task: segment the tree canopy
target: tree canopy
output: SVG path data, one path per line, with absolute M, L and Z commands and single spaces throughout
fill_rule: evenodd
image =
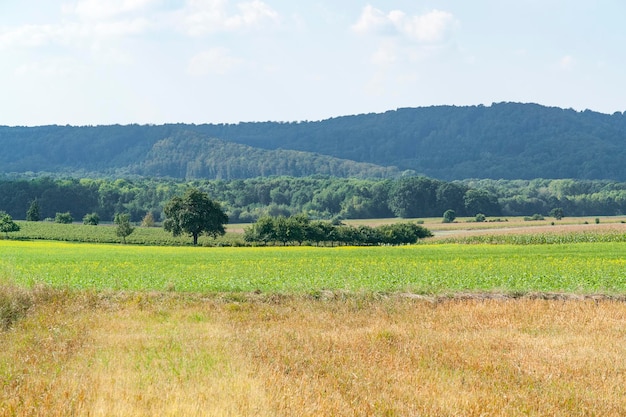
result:
M 150 178 L 114 179 L 53 179 L 48 177 L 26 178 L 5 178 L 0 174 L 0 209 L 11 215 L 13 219 L 23 220 L 32 201 L 37 200 L 41 219 L 54 219 L 57 213 L 72 213 L 77 219 L 95 212 L 104 223 L 112 221 L 116 213 L 129 213 L 132 222 L 140 223 L 149 213 L 156 224 L 164 220 L 163 208 L 172 197 L 182 195 L 192 186 L 207 193 L 220 204 L 232 223 L 251 223 L 264 216 L 289 216 L 304 213 L 311 219 L 357 219 L 398 217 L 404 214 L 410 218 L 441 217 L 446 210 L 454 210 L 457 217 L 474 216 L 479 213 L 489 216 L 529 216 L 536 214 L 547 216 L 553 208 L 562 208 L 568 217 L 598 215 L 626 215 L 626 183 L 603 180 L 539 179 L 529 180 L 472 180 L 448 182 L 426 178 L 404 177 L 396 180 L 341 178 L 319 176 L 299 178 L 289 177 L 264 177 L 242 180 L 202 180 L 188 181 Z M 415 196 L 431 199 L 427 201 L 418 200 Z
M 626 113 L 609 114 L 518 103 L 496 103 L 489 106 L 437 106 L 391 110 L 383 113 L 347 116 L 312 122 L 264 122 L 229 124 L 171 125 L 0 127 L 0 147 L 12 150 L 0 154 L 0 172 L 9 173 L 43 172 L 81 177 L 113 175 L 119 177 L 131 175 L 188 179 L 243 179 L 261 176 L 287 176 L 300 177 L 320 174 L 338 177 L 379 178 L 398 178 L 407 172 L 447 180 L 461 180 L 469 178 L 513 179 L 558 178 L 626 180 Z
M 5 233 L 5 237 L 9 238 L 8 237 L 8 233 L 20 231 L 20 226 L 14 222 L 11 216 L 5 212 L 0 211 L 0 232 Z
M 114 222 L 116 225 L 116 236 L 122 238 L 123 243 L 126 244 L 126 238 L 133 233 L 135 229 L 132 226 L 130 222 L 130 215 L 127 213 L 117 213 L 114 218 Z
M 219 203 L 210 199 L 207 193 L 201 191 L 196 188 L 190 188 L 183 197 L 175 197 L 170 200 L 164 208 L 166 219 L 163 224 L 165 230 L 171 232 L 175 237 L 185 233 L 193 237 L 193 245 L 197 245 L 199 235 L 205 234 L 214 237 L 220 236 L 225 234 L 225 224 L 228 223 L 228 217 L 222 209 Z
M 300 213 L 299 215 L 287 217 L 282 216 L 274 217 L 266 216 L 261 218 L 254 224 L 244 229 L 244 241 L 252 243 L 259 243 L 265 245 L 272 242 L 279 242 L 284 245 L 296 242 L 300 245 L 305 241 L 317 245 L 323 244 L 364 245 L 376 245 L 389 244 L 393 245 L 414 244 L 420 239 L 433 236 L 429 230 L 417 224 L 408 222 L 383 225 L 374 228 L 363 225 L 357 228 L 340 224 L 334 224 L 329 221 L 312 221 Z

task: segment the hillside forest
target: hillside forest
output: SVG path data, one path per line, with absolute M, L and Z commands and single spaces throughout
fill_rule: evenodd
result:
M 348 178 L 397 178 L 408 175 L 417 175 L 449 181 L 471 178 L 507 179 L 564 178 L 626 181 L 626 114 L 619 112 L 610 114 L 517 103 L 496 103 L 489 106 L 438 106 L 392 110 L 383 113 L 346 116 L 319 121 L 279 122 L 250 122 L 234 124 L 178 124 L 156 125 L 0 127 L 0 146 L 8 152 L 0 152 L 0 173 L 13 173 L 92 178 L 106 177 L 125 178 L 134 176 L 185 179 L 218 179 L 227 180 L 277 176 L 302 177 L 317 175 Z
M 457 216 L 474 216 L 479 213 L 491 217 L 547 215 L 554 209 L 560 208 L 565 216 L 620 215 L 626 213 L 626 183 L 603 180 L 553 180 L 545 179 L 523 180 L 482 180 L 444 181 L 422 176 L 411 176 L 394 179 L 361 179 L 318 176 L 302 177 L 272 177 L 231 180 L 200 180 L 190 181 L 152 178 L 116 179 L 65 178 L 0 176 L 0 211 L 5 211 L 15 219 L 26 219 L 29 210 L 36 201 L 39 220 L 52 219 L 59 213 L 69 213 L 74 221 L 81 221 L 87 215 L 96 213 L 103 222 L 112 221 L 117 213 L 128 213 L 133 222 L 140 222 L 149 212 L 155 221 L 162 221 L 164 205 L 174 196 L 181 195 L 192 186 L 208 193 L 211 198 L 219 202 L 229 217 L 231 223 L 253 222 L 264 216 L 290 216 L 305 213 L 309 219 L 357 219 L 398 217 L 405 218 L 441 217 L 446 210 L 453 210 Z

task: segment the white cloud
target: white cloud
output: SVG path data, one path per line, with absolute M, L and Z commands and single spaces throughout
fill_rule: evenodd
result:
M 15 47 L 40 47 L 52 45 L 75 46 L 89 46 L 96 42 L 100 42 L 107 39 L 143 34 L 152 26 L 149 19 L 143 16 L 134 16 L 130 13 L 144 12 L 147 6 L 160 0 L 80 0 L 75 2 L 62 4 L 61 8 L 66 17 L 60 23 L 40 24 L 30 24 L 6 28 L 0 32 L 0 48 Z
M 400 35 L 410 40 L 422 43 L 438 43 L 446 41 L 452 29 L 456 26 L 457 22 L 453 15 L 448 12 L 438 10 L 434 10 L 422 15 L 409 16 L 405 12 L 398 10 L 393 10 L 386 14 L 380 10 L 368 5 L 363 10 L 357 22 L 352 26 L 352 30 L 357 33 L 364 34 L 385 34 Z
M 259 0 L 254 0 L 250 2 L 243 2 L 236 5 L 238 12 L 234 13 L 229 12 L 229 2 L 226 0 L 189 0 L 186 7 L 184 20 L 185 30 L 188 34 L 195 36 L 222 31 L 237 31 L 237 30 L 261 27 L 265 25 L 277 23 L 280 19 L 280 15 L 265 3 Z
M 389 25 L 390 22 L 387 16 L 380 10 L 375 8 L 368 4 L 363 10 L 359 19 L 352 27 L 353 30 L 358 33 L 370 33 L 379 30 L 384 27 Z
M 136 19 L 91 23 L 84 23 L 70 22 L 61 24 L 27 25 L 10 29 L 0 34 L 0 48 L 15 47 L 42 47 L 54 44 L 67 46 L 71 45 L 76 46 L 93 43 L 98 40 L 143 34 L 149 27 L 149 22 L 145 19 L 136 17 Z
M 244 61 L 231 55 L 230 51 L 225 48 L 218 47 L 205 51 L 199 53 L 192 57 L 188 66 L 188 73 L 197 76 L 201 76 L 211 74 L 224 75 L 232 71 L 242 65 Z
M 136 12 L 141 11 L 156 0 L 80 0 L 73 4 L 66 4 L 62 7 L 64 12 L 74 14 L 83 19 L 94 20 L 102 20 L 109 19 L 127 13 Z
M 188 0 L 177 9 L 162 13 L 158 11 L 161 0 L 79 0 L 61 5 L 64 16 L 63 21 L 47 24 L 32 24 L 12 27 L 0 28 L 0 48 L 17 47 L 41 47 L 53 44 L 60 45 L 87 46 L 113 38 L 141 35 L 153 30 L 164 32 L 180 30 L 194 36 L 218 32 L 233 31 L 262 27 L 279 23 L 281 18 L 277 12 L 261 0 L 246 1 L 232 4 L 229 0 Z
M 59 38 L 61 34 L 58 26 L 54 25 L 26 25 L 6 30 L 0 34 L 0 48 L 5 47 L 10 47 L 14 46 L 21 47 L 36 47 L 45 45 L 52 39 Z

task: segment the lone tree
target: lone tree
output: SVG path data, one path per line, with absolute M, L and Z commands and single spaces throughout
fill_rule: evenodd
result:
M 549 215 L 553 217 L 557 220 L 561 220 L 564 216 L 564 212 L 562 208 L 558 207 L 557 208 L 553 208 L 550 212 Z
M 26 220 L 36 222 L 41 220 L 40 211 L 40 207 L 38 202 L 35 198 L 31 203 L 27 211 L 26 216 Z
M 116 235 L 122 238 L 124 244 L 126 244 L 126 237 L 134 232 L 134 227 L 131 226 L 130 221 L 130 214 L 123 214 L 117 213 L 114 218 L 114 222 L 117 226 L 116 227 Z
M 443 215 L 443 223 L 453 223 L 456 218 L 456 213 L 454 210 L 450 209 L 448 210 L 446 210 Z
M 195 188 L 190 188 L 183 197 L 174 197 L 164 206 L 164 211 L 166 218 L 163 224 L 165 230 L 171 232 L 175 237 L 185 233 L 193 237 L 193 245 L 197 245 L 198 237 L 203 234 L 211 236 L 214 238 L 225 234 L 225 229 L 224 225 L 228 222 L 228 217 L 224 212 L 219 203 L 210 199 L 207 193 L 201 191 Z
M 0 232 L 5 233 L 6 238 L 8 238 L 8 233 L 12 232 L 16 232 L 20 230 L 20 226 L 14 222 L 11 216 L 5 212 L 0 211 Z

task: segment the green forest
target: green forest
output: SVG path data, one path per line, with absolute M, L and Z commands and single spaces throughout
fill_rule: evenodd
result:
M 111 222 L 117 213 L 128 213 L 133 222 L 140 222 L 149 212 L 155 221 L 162 221 L 164 206 L 172 197 L 184 194 L 191 186 L 200 189 L 222 205 L 231 223 L 253 222 L 264 216 L 291 216 L 305 213 L 309 219 L 323 219 L 412 218 L 441 217 L 446 210 L 453 210 L 457 216 L 531 216 L 535 214 L 547 216 L 555 208 L 562 209 L 565 216 L 618 215 L 626 214 L 626 183 L 603 180 L 487 180 L 444 181 L 421 176 L 412 176 L 393 179 L 364 179 L 321 176 L 299 177 L 263 177 L 233 180 L 197 180 L 191 181 L 151 178 L 122 179 L 58 178 L 42 177 L 28 178 L 0 177 L 0 211 L 5 211 L 15 219 L 25 219 L 34 202 L 37 206 L 39 220 L 53 219 L 60 213 L 70 213 L 73 221 L 82 221 L 85 216 L 95 213 L 104 222 Z
M 80 221 L 88 215 L 109 222 L 119 213 L 128 214 L 133 222 L 140 222 L 148 213 L 156 221 L 163 221 L 165 202 L 194 186 L 208 193 L 211 198 L 220 202 L 232 223 L 254 222 L 265 216 L 291 216 L 304 214 L 311 220 L 438 217 L 450 209 L 457 216 L 544 216 L 559 208 L 566 216 L 615 215 L 626 214 L 626 115 L 618 112 L 613 115 L 519 103 L 497 103 L 490 106 L 440 106 L 400 109 L 381 113 L 340 117 L 321 121 L 281 122 L 254 122 L 234 124 L 203 124 L 7 127 L 0 126 L 0 209 L 16 219 L 25 219 L 35 203 L 40 219 L 54 219 L 61 213 L 67 220 Z
M 0 127 L 0 145 L 5 151 L 0 154 L 0 173 L 97 178 L 159 177 L 183 180 L 208 179 L 232 180 L 275 176 L 306 177 L 317 175 L 345 178 L 391 179 L 417 175 L 449 181 L 473 178 L 532 180 L 536 178 L 626 181 L 626 114 L 618 112 L 611 115 L 587 111 L 582 112 L 533 104 L 499 103 L 489 106 L 439 106 L 399 109 L 381 113 L 339 117 L 320 121 L 280 122 L 253 122 L 233 124 L 202 124 L 82 126 Z

